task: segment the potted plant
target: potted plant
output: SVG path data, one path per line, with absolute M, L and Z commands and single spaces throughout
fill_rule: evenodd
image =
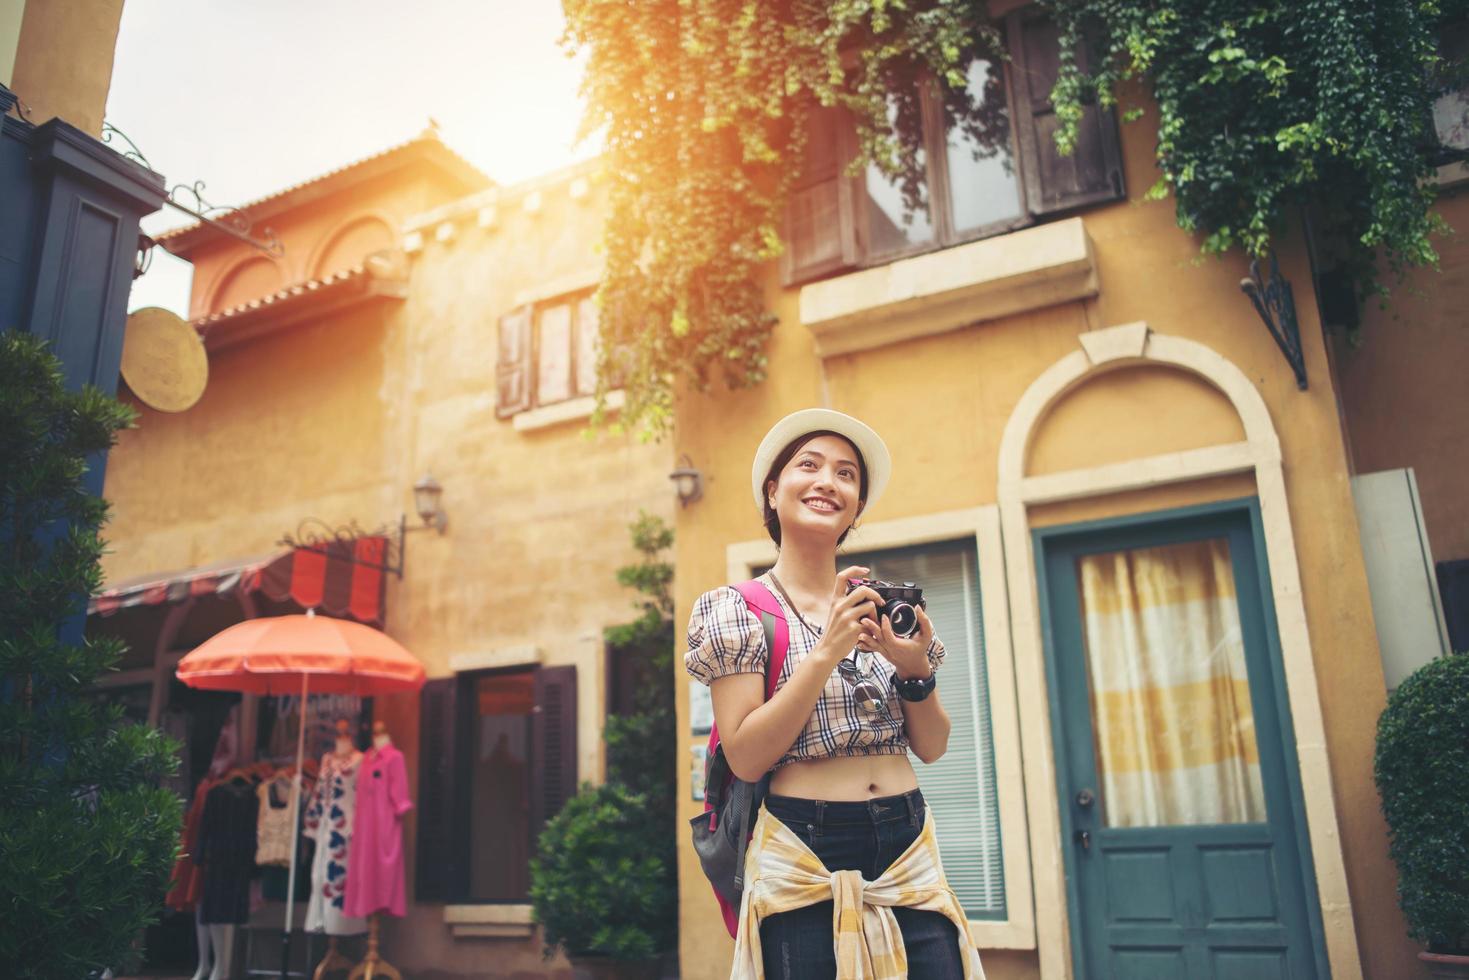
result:
M 531 865 L 531 899 L 536 921 L 542 925 L 548 958 L 560 949 L 586 980 L 657 980 L 661 953 L 671 946 L 677 919 L 677 895 L 669 854 L 673 828 L 649 808 L 644 797 L 619 784 L 611 783 L 598 787 L 586 785 L 548 823 L 538 839 L 538 853 Z
M 1428 950 L 1419 954 L 1436 977 L 1469 977 L 1469 781 L 1464 777 L 1469 770 L 1469 654 L 1460 653 L 1436 659 L 1410 675 L 1391 696 L 1378 724 L 1375 763 L 1376 780 L 1390 834 L 1390 850 L 1399 872 L 1399 898 L 1412 937 L 1427 944 Z

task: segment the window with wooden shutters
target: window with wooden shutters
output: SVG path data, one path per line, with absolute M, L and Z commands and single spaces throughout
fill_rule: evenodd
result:
M 1094 203 L 1120 198 L 1123 194 L 1122 168 L 1114 114 L 1094 101 L 1085 106 L 1078 126 L 1075 150 L 1062 157 L 1053 138 L 1060 125 L 1049 97 L 1059 72 L 1060 48 L 1058 25 L 1039 11 L 1027 10 L 1012 15 L 1009 22 L 1009 40 L 1015 80 L 1017 121 L 1025 168 L 1029 207 L 1032 213 L 1042 215 Z M 1087 54 L 1084 46 L 1077 54 L 1085 69 Z
M 568 399 L 572 392 L 572 349 L 573 305 L 567 301 L 541 307 L 537 315 L 536 372 L 537 379 L 534 400 L 537 405 L 551 404 Z
M 853 205 L 853 179 L 845 175 L 845 166 L 852 157 L 854 147 L 852 129 L 842 110 L 835 107 L 816 107 L 810 112 L 808 140 L 800 174 L 792 188 L 788 199 L 786 225 L 786 248 L 782 261 L 785 279 L 791 281 L 810 279 L 849 267 L 858 260 Z
M 576 302 L 575 330 L 576 336 L 575 355 L 576 389 L 577 395 L 589 395 L 595 393 L 597 378 L 597 361 L 599 346 L 598 309 L 593 295 L 587 295 Z
M 452 903 L 525 903 L 529 895 L 529 866 L 540 831 L 577 790 L 577 704 L 575 667 L 527 667 L 464 673 L 448 679 L 428 681 L 423 690 L 416 890 L 419 900 Z
M 789 285 L 1000 234 L 1065 210 L 1122 198 L 1125 193 L 1117 131 L 1112 111 L 1094 103 L 1085 106 L 1074 154 L 1062 157 L 1053 140 L 1058 123 L 1050 99 L 1060 59 L 1058 31 L 1045 14 L 1030 6 L 1006 18 L 1011 62 L 979 60 L 968 67 L 968 93 L 988 122 L 982 133 L 966 131 L 947 116 L 931 80 L 919 90 L 924 200 L 917 210 L 908 209 L 896 184 L 871 165 L 855 179 L 841 176 L 855 149 L 855 135 L 851 119 L 835 109 L 816 112 L 802 173 L 788 199 L 783 277 Z
M 576 673 L 574 667 L 554 667 L 537 670 L 535 694 L 536 711 L 533 717 L 533 760 L 536 766 L 532 769 L 530 816 L 532 843 L 537 838 L 546 821 L 556 814 L 577 789 L 577 706 Z
M 500 335 L 498 415 L 503 418 L 533 407 L 541 407 L 596 393 L 600 338 L 598 309 L 592 292 L 564 295 L 516 310 L 501 319 Z M 614 373 L 611 388 L 621 387 Z
M 504 418 L 528 408 L 531 403 L 531 372 L 532 352 L 531 337 L 532 311 L 530 307 L 523 307 L 501 317 L 498 326 L 496 378 L 497 382 L 497 416 Z
M 464 781 L 456 769 L 457 729 L 456 713 L 458 678 L 428 680 L 420 694 L 420 740 L 415 893 L 419 901 L 452 902 L 463 897 L 462 830 L 457 826 L 456 787 Z

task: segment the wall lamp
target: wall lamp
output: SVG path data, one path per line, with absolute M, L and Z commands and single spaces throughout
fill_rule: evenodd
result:
M 669 474 L 669 479 L 673 481 L 681 506 L 686 506 L 701 499 L 703 492 L 704 475 L 695 468 L 687 454 L 681 454 L 679 461 L 681 465 Z
M 428 473 L 414 485 L 415 506 L 424 528 L 434 528 L 442 535 L 447 525 L 447 512 L 441 507 L 442 486 Z

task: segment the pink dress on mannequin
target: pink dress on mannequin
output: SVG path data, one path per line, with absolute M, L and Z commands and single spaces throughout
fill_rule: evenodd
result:
M 414 806 L 409 797 L 405 763 L 401 751 L 389 744 L 368 750 L 358 771 L 356 790 L 356 809 L 345 896 L 345 913 L 350 916 L 362 918 L 381 911 L 401 917 L 406 913 L 402 816 Z

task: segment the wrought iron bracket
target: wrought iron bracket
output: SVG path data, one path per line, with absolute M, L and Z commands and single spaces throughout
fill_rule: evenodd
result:
M 334 544 L 342 546 L 347 553 L 346 561 L 395 575 L 401 579 L 403 575 L 406 537 L 410 531 L 437 529 L 433 524 L 409 526 L 406 512 L 395 525 L 385 524 L 372 531 L 365 530 L 355 521 L 335 526 L 316 518 L 307 518 L 302 521 L 294 534 L 286 533 L 277 543 L 286 548 L 307 548 L 320 550 Z M 364 537 L 380 537 L 386 541 L 382 562 L 365 561 L 356 557 L 351 548 L 355 541 Z
M 280 258 L 286 253 L 284 247 L 269 227 L 260 228 L 258 239 L 252 234 L 253 224 L 240 209 L 212 204 L 202 195 L 206 184 L 202 180 L 189 184 L 179 184 L 170 189 L 165 199 L 164 204 L 273 257 Z M 134 161 L 151 170 L 156 170 L 129 137 L 110 123 L 103 121 L 101 142 L 111 145 L 115 139 L 126 146 L 120 152 L 123 157 Z M 193 199 L 192 205 L 184 203 L 185 194 Z
M 1268 282 L 1262 277 L 1259 258 L 1252 260 L 1249 267 L 1250 275 L 1240 281 L 1240 288 L 1248 297 L 1293 371 L 1299 390 L 1307 390 L 1308 384 L 1305 363 L 1291 285 L 1280 273 L 1277 256 L 1272 252 L 1270 256 L 1270 270 Z

